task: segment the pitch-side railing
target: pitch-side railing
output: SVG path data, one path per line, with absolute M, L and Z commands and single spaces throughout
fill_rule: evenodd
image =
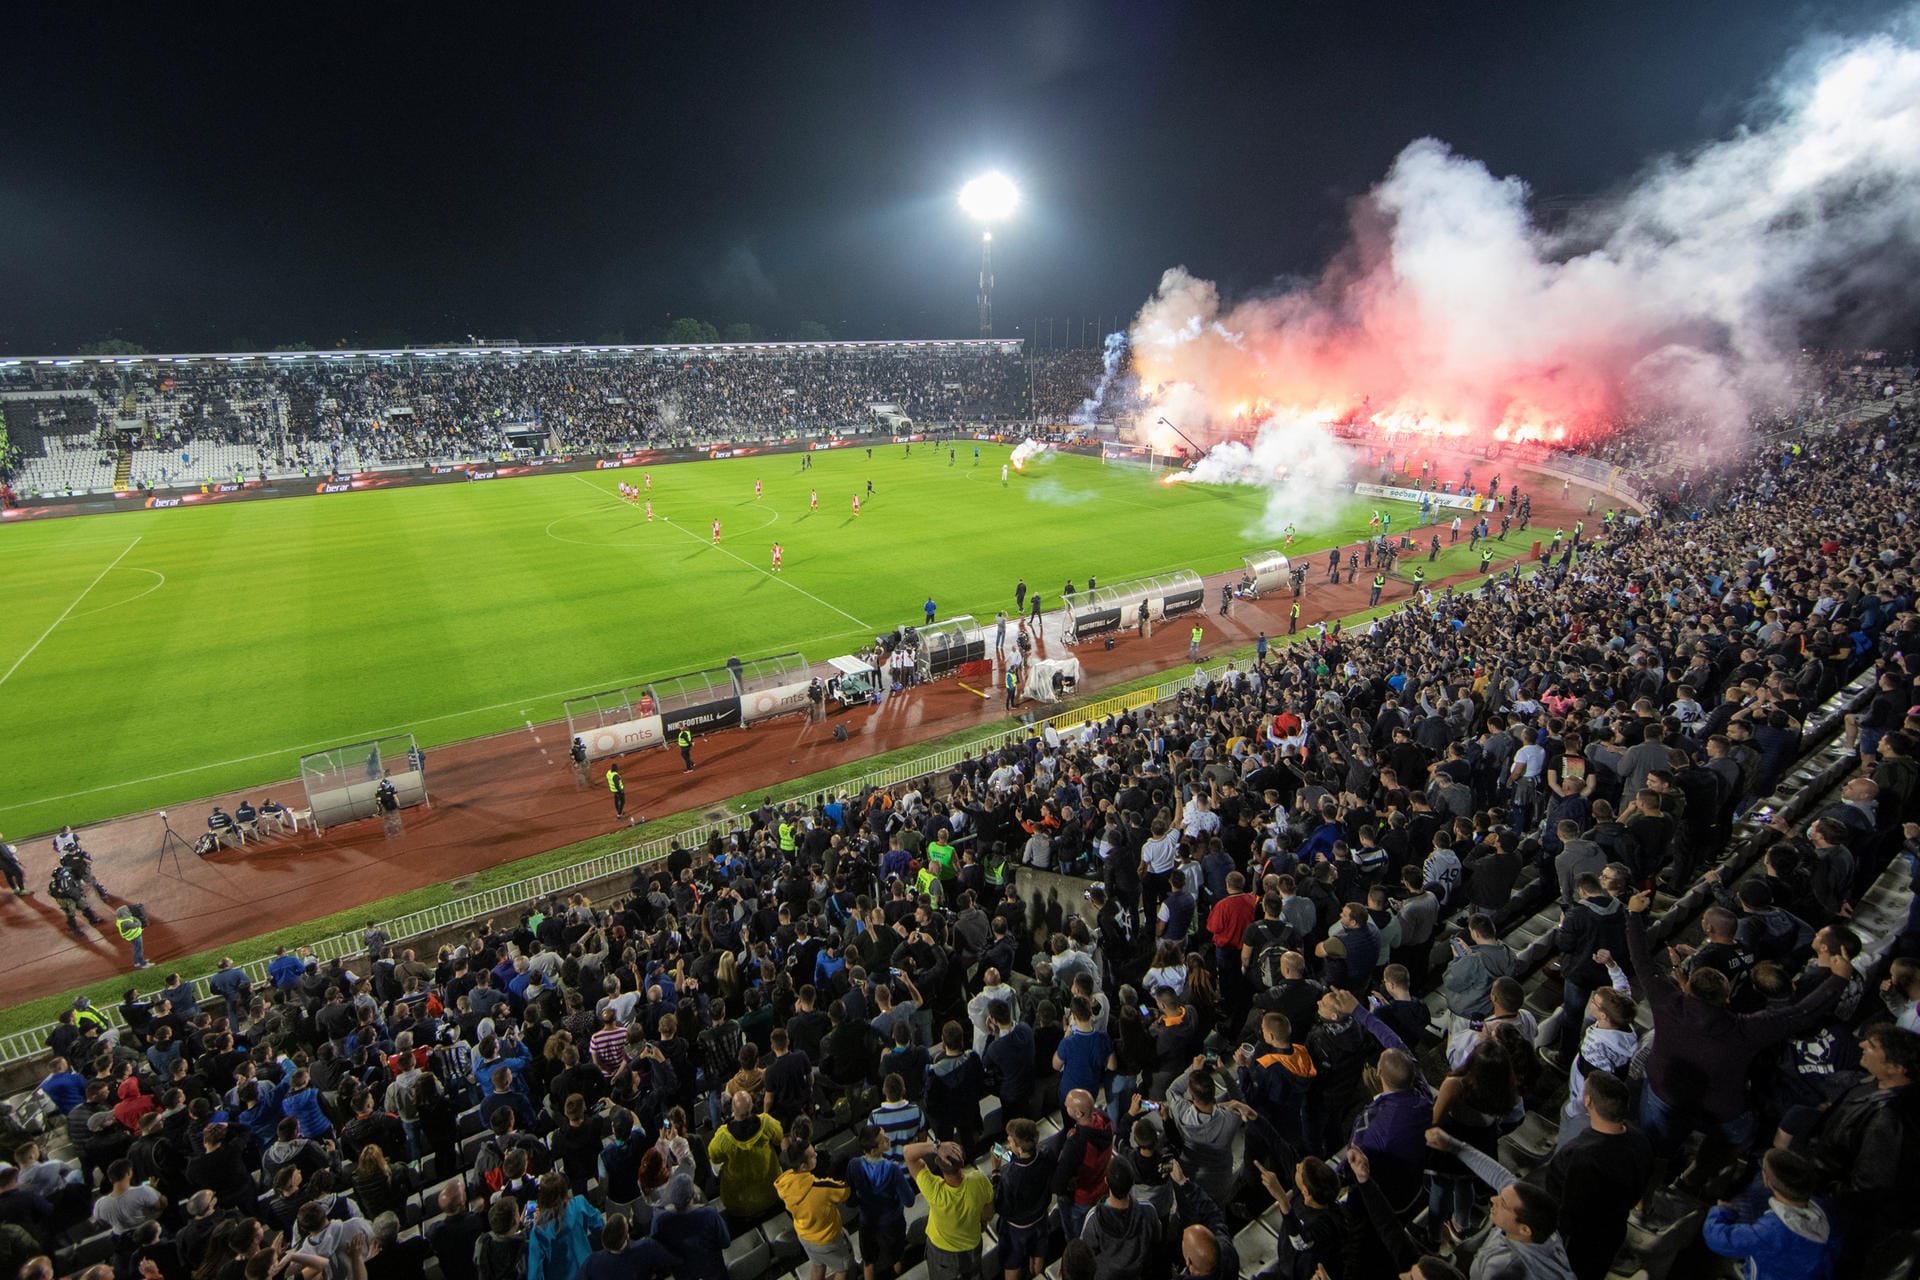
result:
M 730 814 L 726 820 L 705 823 L 535 876 L 449 900 L 378 924 L 397 947 L 408 939 L 432 934 L 546 897 L 571 892 L 599 880 L 663 861 L 674 847 L 699 847 L 713 834 L 726 834 L 738 820 Z M 1170 699 L 1189 682 L 1179 681 L 1110 697 L 1022 725 L 1019 731 L 1002 731 L 910 759 L 834 785 L 834 792 L 862 793 L 869 788 L 887 789 L 914 779 L 946 772 L 971 755 L 1002 745 L 1017 735 L 1042 732 L 1047 725 L 1061 731 Z M 0 1064 L 8 1064 L 42 1054 L 54 1023 L 0 1037 Z M 314 959 L 323 964 L 337 958 L 365 955 L 361 932 L 340 933 L 308 945 Z M 265 987 L 270 958 L 260 958 L 238 966 L 256 987 Z M 124 1025 L 118 1005 L 96 1007 L 116 1027 Z M 790 796 L 794 788 L 790 785 L 759 793 Z M 203 990 L 208 973 L 195 981 L 195 990 Z

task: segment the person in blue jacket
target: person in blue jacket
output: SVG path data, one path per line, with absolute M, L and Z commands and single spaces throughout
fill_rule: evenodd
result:
M 1761 1183 L 1768 1198 L 1757 1216 L 1752 1212 L 1760 1206 L 1723 1202 L 1709 1212 L 1703 1228 L 1703 1241 L 1715 1254 L 1743 1261 L 1744 1280 L 1826 1280 L 1832 1273 L 1839 1242 L 1824 1206 L 1812 1196 L 1818 1173 L 1810 1161 L 1788 1149 L 1769 1149 L 1762 1160 Z M 1757 1201 L 1757 1194 L 1742 1199 Z

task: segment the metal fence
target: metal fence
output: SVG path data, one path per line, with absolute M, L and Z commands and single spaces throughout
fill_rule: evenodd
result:
M 379 924 L 398 947 L 407 939 L 473 922 L 543 897 L 570 892 L 595 881 L 664 860 L 673 847 L 697 847 L 714 834 L 725 834 L 737 820 L 706 823 L 536 876 L 450 900 Z M 1183 680 L 1108 698 L 1044 719 L 1037 719 L 1017 731 L 1002 731 L 908 760 L 839 784 L 835 789 L 855 793 L 871 788 L 888 788 L 927 775 L 945 772 L 969 756 L 1050 725 L 1061 731 L 1170 698 L 1189 685 Z M 54 1023 L 0 1037 L 0 1064 L 8 1064 L 42 1054 Z M 308 945 L 319 962 L 365 954 L 360 931 L 333 935 Z M 239 966 L 256 987 L 266 986 L 268 957 Z M 95 1006 L 116 1027 L 124 1025 L 118 1004 Z M 774 796 L 813 790 L 812 788 L 772 788 Z M 209 974 L 201 974 L 194 980 L 201 991 Z
M 405 940 L 482 919 L 543 897 L 570 892 L 597 880 L 664 860 L 673 847 L 697 847 L 715 833 L 724 835 L 739 820 L 731 816 L 723 821 L 706 823 L 532 877 L 459 898 L 379 923 L 396 947 Z M 998 731 L 838 783 L 832 790 L 856 795 L 869 788 L 882 789 L 950 770 L 969 757 L 1052 727 L 1060 733 L 1142 707 L 1172 700 L 1195 683 L 1191 676 L 1103 699 L 1048 717 L 1024 721 L 1019 729 Z M 0 1037 L 0 1066 L 41 1055 L 54 1023 Z M 338 934 L 309 945 L 319 962 L 364 954 L 360 932 Z M 755 796 L 770 794 L 786 799 L 817 790 L 791 783 L 750 793 Z M 268 959 L 262 958 L 240 966 L 257 988 L 265 986 Z M 116 1027 L 124 1025 L 117 1004 L 95 1007 Z M 201 974 L 193 981 L 202 985 L 211 974 Z M 741 803 L 742 813 L 752 802 Z

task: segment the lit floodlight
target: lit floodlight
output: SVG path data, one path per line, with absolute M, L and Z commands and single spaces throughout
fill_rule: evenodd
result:
M 972 219 L 985 223 L 1003 221 L 1013 213 L 1019 202 L 1019 193 L 1010 179 L 998 172 L 991 172 L 969 181 L 960 191 L 959 201 L 962 208 Z

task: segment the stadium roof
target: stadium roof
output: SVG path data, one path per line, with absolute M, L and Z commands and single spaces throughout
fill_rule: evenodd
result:
M 964 352 L 971 349 L 1013 352 L 1022 348 L 1021 338 L 905 341 L 772 342 L 693 344 L 540 344 L 447 346 L 374 349 L 212 353 L 0 357 L 0 368 L 93 365 L 137 366 L 166 364 L 191 365 L 304 362 L 313 361 L 507 357 L 537 355 L 643 355 L 657 358 L 688 355 L 737 356 L 850 351 L 879 352 Z

